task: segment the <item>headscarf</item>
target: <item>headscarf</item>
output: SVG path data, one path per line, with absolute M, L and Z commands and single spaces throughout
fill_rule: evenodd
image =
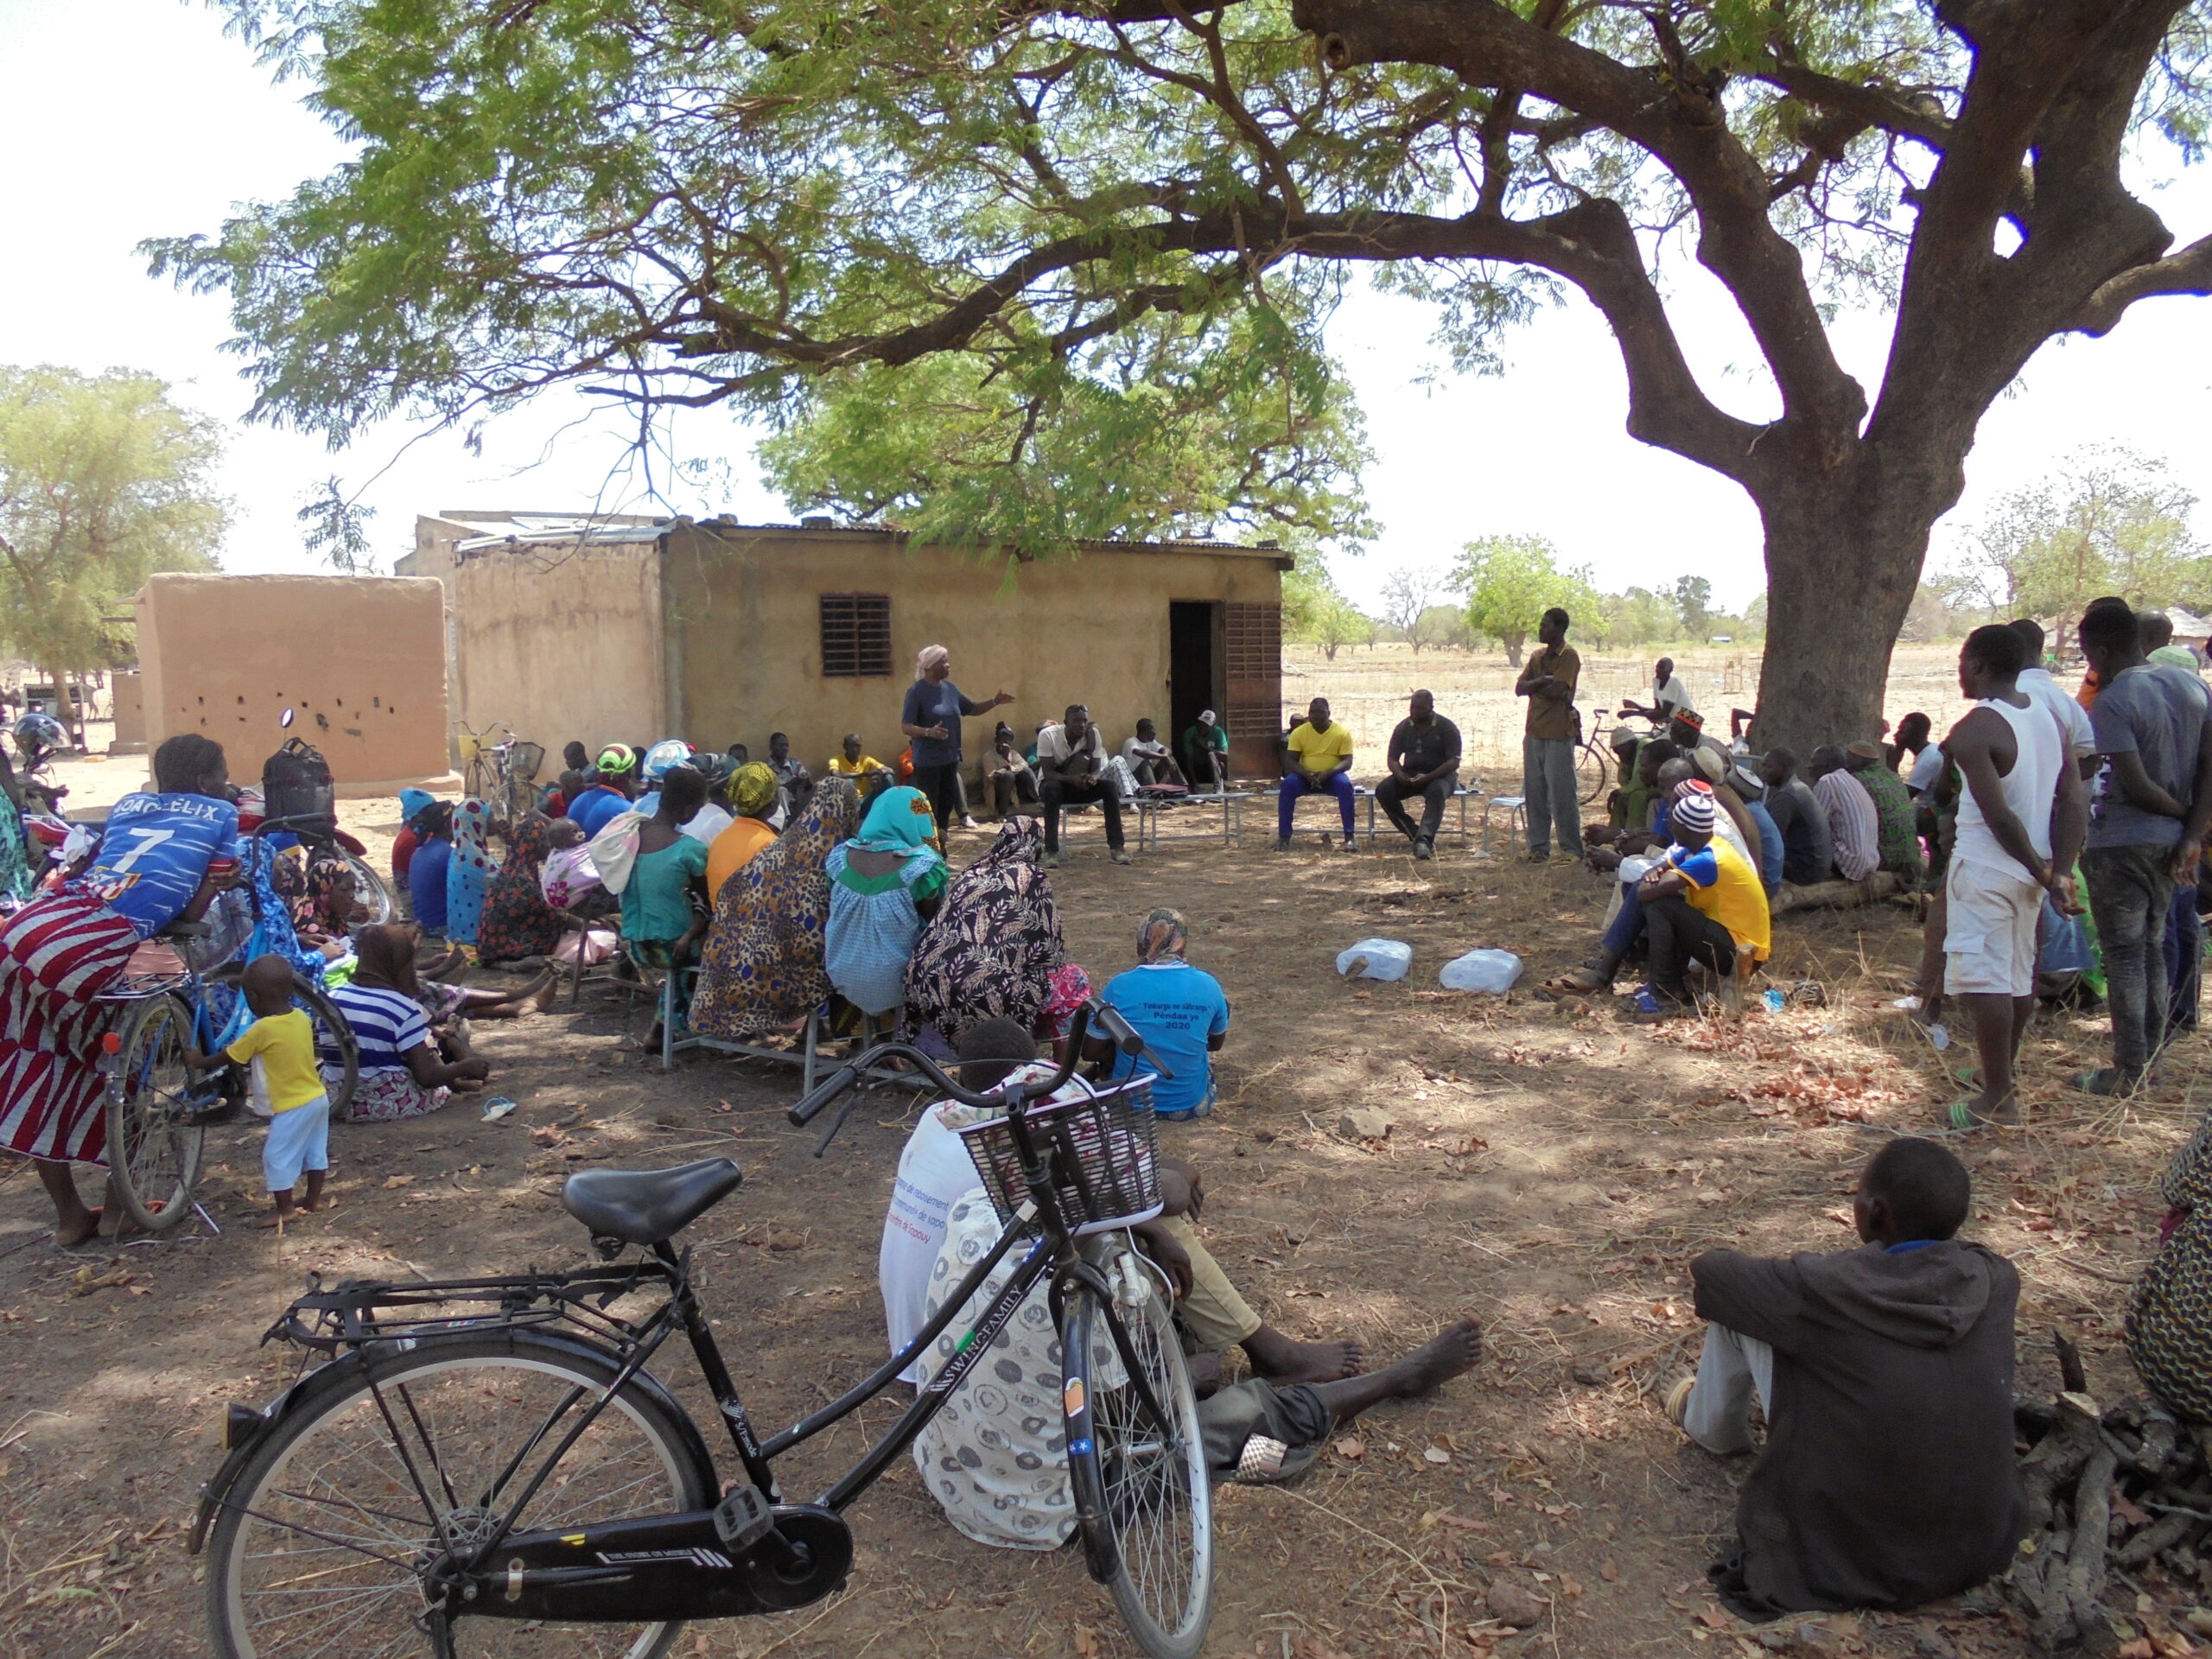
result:
M 1022 816 L 1006 822 L 990 847 L 948 886 L 938 912 L 918 944 L 907 969 L 907 1001 L 918 1017 L 930 1020 L 954 1045 L 977 1022 L 1002 1015 L 1032 1029 L 1053 995 L 1053 976 L 1067 961 L 1049 880 L 1043 868 L 1041 830 L 1037 819 Z
M 823 866 L 832 848 L 850 836 L 860 817 L 857 796 L 849 781 L 833 777 L 818 786 L 805 810 L 779 837 L 728 877 L 718 894 L 715 914 L 704 941 L 700 979 L 690 1015 L 693 1027 L 704 1035 L 738 1042 L 754 1039 L 818 1008 L 832 989 L 823 962 L 830 886 Z
M 656 782 L 663 779 L 667 772 L 676 766 L 690 763 L 696 753 L 689 743 L 678 738 L 669 738 L 658 743 L 646 752 L 642 765 L 643 776 L 648 782 Z
M 481 799 L 469 798 L 458 803 L 454 812 L 453 849 L 448 865 L 447 892 L 448 905 L 447 938 L 468 946 L 477 944 L 480 914 L 489 883 L 499 868 L 490 853 L 488 836 L 492 820 L 491 806 Z
M 915 678 L 920 680 L 925 677 L 931 668 L 949 659 L 949 650 L 942 645 L 933 644 L 924 646 L 918 653 L 916 660 Z
M 353 871 L 343 857 L 327 846 L 318 846 L 308 855 L 303 893 L 293 900 L 293 913 L 296 925 L 302 929 L 314 929 L 337 939 L 345 937 L 350 919 L 350 902 L 342 912 L 337 903 L 339 887 L 353 877 Z
M 884 791 L 871 805 L 853 845 L 861 849 L 895 854 L 934 853 L 925 845 L 937 832 L 937 825 L 928 799 L 921 791 L 908 785 Z
M 732 778 L 728 791 L 734 809 L 740 817 L 760 817 L 772 809 L 778 798 L 778 783 L 772 769 L 764 762 L 749 762 L 736 770 Z
M 1181 912 L 1167 906 L 1153 909 L 1141 925 L 1138 934 L 1137 954 L 1140 963 L 1151 963 L 1169 957 L 1182 957 L 1187 941 L 1187 925 Z
M 410 827 L 423 810 L 435 804 L 436 798 L 429 791 L 419 788 L 408 788 L 400 791 L 398 798 L 403 825 Z
M 1084 969 L 1074 963 L 1065 963 L 1048 976 L 1049 991 L 1044 1016 L 1057 1037 L 1066 1037 L 1074 1012 L 1091 1001 L 1091 985 Z
M 552 954 L 569 926 L 566 918 L 549 903 L 541 886 L 543 863 L 551 849 L 552 821 L 533 812 L 516 823 L 510 836 L 510 855 L 490 885 L 478 930 L 479 957 L 488 963 Z
M 612 743 L 602 748 L 595 761 L 596 771 L 603 776 L 619 776 L 629 773 L 636 765 L 637 757 L 634 750 L 626 744 Z

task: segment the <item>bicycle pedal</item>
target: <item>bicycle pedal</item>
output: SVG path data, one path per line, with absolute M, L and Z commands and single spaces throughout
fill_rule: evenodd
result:
M 713 1512 L 716 1532 L 726 1547 L 734 1551 L 747 1551 L 776 1529 L 773 1505 L 760 1488 L 743 1484 L 732 1490 Z

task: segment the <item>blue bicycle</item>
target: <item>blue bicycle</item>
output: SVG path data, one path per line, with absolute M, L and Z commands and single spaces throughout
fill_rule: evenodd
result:
M 260 910 L 249 881 L 239 920 L 251 925 L 226 931 L 212 922 L 175 922 L 147 942 L 118 985 L 99 1000 L 121 1010 L 103 1041 L 106 1075 L 107 1156 L 115 1192 L 132 1224 L 151 1233 L 173 1228 L 192 1211 L 207 1127 L 235 1116 L 243 1103 L 244 1086 L 231 1071 L 216 1072 L 210 1081 L 186 1066 L 183 1056 L 189 1046 L 211 1054 L 234 1039 L 252 1020 L 238 982 L 259 938 Z M 358 1080 L 358 1046 L 344 1017 L 321 987 L 295 970 L 294 1003 L 312 1018 L 321 1053 L 339 1055 L 338 1078 L 327 1087 L 334 1117 L 342 1114 Z M 262 836 L 292 826 L 293 819 L 270 819 L 255 829 L 248 855 L 254 860 L 272 856 Z

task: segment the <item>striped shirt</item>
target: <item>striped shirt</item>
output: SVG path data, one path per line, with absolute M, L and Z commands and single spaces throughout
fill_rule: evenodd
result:
M 419 1003 L 400 991 L 346 983 L 330 991 L 329 996 L 343 1015 L 357 1042 L 359 1071 L 365 1075 L 375 1071 L 406 1068 L 405 1055 L 429 1041 L 428 1016 Z M 335 1048 L 326 1042 L 318 1055 L 325 1065 L 337 1065 L 341 1058 Z
M 1847 771 L 1839 767 L 1814 782 L 1813 789 L 1826 814 L 1830 827 L 1835 867 L 1846 880 L 1860 881 L 1880 866 L 1879 819 L 1875 805 L 1865 785 Z

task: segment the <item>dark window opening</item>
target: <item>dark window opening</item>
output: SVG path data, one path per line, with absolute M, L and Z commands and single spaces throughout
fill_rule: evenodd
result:
M 824 677 L 888 677 L 893 671 L 889 596 L 878 594 L 846 594 L 820 595 L 821 671 Z

